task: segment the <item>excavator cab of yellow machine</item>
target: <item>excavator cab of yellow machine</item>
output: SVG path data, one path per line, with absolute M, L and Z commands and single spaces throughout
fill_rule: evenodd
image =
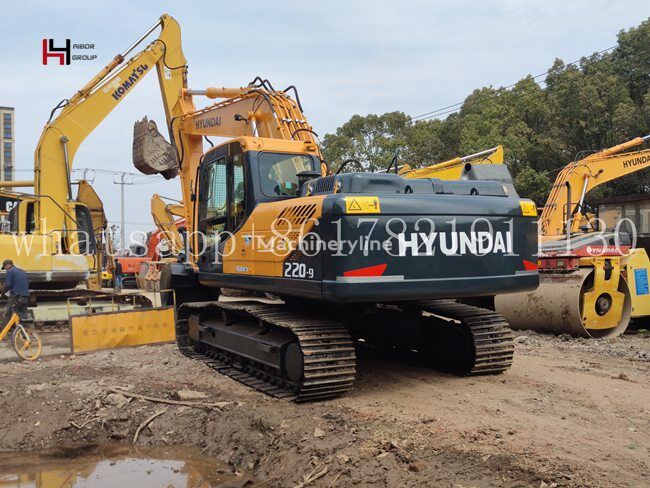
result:
M 58 288 L 73 287 L 82 282 L 86 282 L 90 277 L 89 270 L 94 268 L 97 249 L 91 213 L 87 205 L 82 202 L 70 200 L 59 210 L 64 213 L 66 226 L 61 229 L 50 229 L 45 232 L 44 226 L 47 222 L 42 222 L 39 230 L 35 218 L 35 207 L 39 199 L 35 196 L 25 195 L 15 195 L 15 202 L 8 215 L 9 227 L 8 232 L 0 234 L 0 255 L 12 256 L 12 260 L 27 272 L 30 280 L 38 288 Z

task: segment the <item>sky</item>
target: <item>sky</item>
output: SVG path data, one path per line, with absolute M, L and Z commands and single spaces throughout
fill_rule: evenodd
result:
M 51 109 L 63 98 L 68 98 L 151 26 L 163 12 L 177 18 L 182 28 L 183 48 L 189 67 L 189 88 L 200 89 L 209 86 L 243 86 L 259 74 L 278 87 L 297 85 L 305 113 L 319 135 L 333 132 L 354 114 L 381 113 L 398 110 L 413 116 L 460 102 L 476 87 L 508 85 L 527 75 L 545 73 L 556 57 L 568 62 L 615 45 L 617 32 L 637 25 L 650 16 L 650 2 L 622 0 L 525 1 L 509 0 L 480 1 L 288 0 L 281 2 L 241 0 L 179 1 L 42 1 L 22 0 L 0 4 L 0 106 L 14 106 L 16 111 L 16 179 L 32 179 L 34 149 Z M 132 172 L 131 151 L 133 122 L 146 115 L 164 128 L 164 114 L 155 74 L 142 81 L 82 144 L 73 167 Z M 125 193 L 127 232 L 153 229 L 148 202 L 153 193 L 179 198 L 181 183 L 136 175 Z M 62 45 L 67 37 L 74 43 L 95 43 L 95 61 L 73 61 L 69 66 L 41 65 L 41 42 L 48 37 Z M 120 193 L 110 174 L 94 173 L 94 185 L 103 200 L 110 223 L 120 224 Z

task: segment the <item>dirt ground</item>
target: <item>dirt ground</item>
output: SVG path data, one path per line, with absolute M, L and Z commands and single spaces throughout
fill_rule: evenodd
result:
M 629 335 L 611 340 L 590 341 L 518 333 L 516 360 L 509 372 L 496 376 L 461 378 L 402 364 L 360 357 L 357 388 L 345 397 L 320 403 L 299 405 L 269 398 L 178 354 L 174 345 L 149 346 L 73 356 L 52 356 L 33 364 L 4 361 L 0 364 L 0 450 L 15 451 L 108 442 L 132 443 L 139 426 L 154 414 L 161 414 L 139 432 L 137 445 L 192 445 L 230 464 L 233 470 L 245 470 L 266 481 L 269 486 L 348 486 L 517 487 L 648 486 L 650 445 L 650 335 Z M 179 390 L 206 392 L 208 403 L 229 402 L 216 407 L 195 408 L 129 398 L 109 391 L 113 387 L 137 394 L 169 399 Z

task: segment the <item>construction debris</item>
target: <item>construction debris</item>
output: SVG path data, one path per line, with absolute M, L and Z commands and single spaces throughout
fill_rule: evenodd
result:
M 150 424 L 153 420 L 162 415 L 166 412 L 166 408 L 155 413 L 146 419 L 145 421 L 140 424 L 135 433 L 132 443 L 135 445 L 138 439 L 138 437 L 141 431 Z

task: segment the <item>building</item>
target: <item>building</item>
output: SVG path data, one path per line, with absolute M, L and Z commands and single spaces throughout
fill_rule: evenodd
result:
M 14 110 L 12 107 L 6 107 L 0 106 L 0 180 L 5 181 L 14 180 L 15 147 Z

